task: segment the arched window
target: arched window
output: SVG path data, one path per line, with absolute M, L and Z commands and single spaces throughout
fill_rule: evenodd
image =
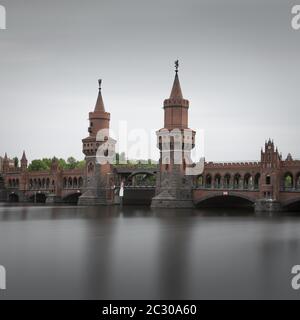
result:
M 254 189 L 258 190 L 259 188 L 260 177 L 260 173 L 258 173 L 255 175 L 254 184 Z
M 73 187 L 76 188 L 78 187 L 78 181 L 76 177 L 73 179 Z
M 224 188 L 230 188 L 231 178 L 231 177 L 229 173 L 227 173 L 224 177 Z
M 207 188 L 211 188 L 212 186 L 212 178 L 210 174 L 207 174 L 205 180 L 205 187 Z
M 92 162 L 91 161 L 88 165 L 88 173 L 92 173 L 94 170 L 94 166 Z
M 67 180 L 66 176 L 63 180 L 63 188 L 66 188 L 67 186 Z
M 294 184 L 293 177 L 293 175 L 289 172 L 285 174 L 284 177 L 284 188 L 287 189 L 292 189 Z
M 270 185 L 271 183 L 271 177 L 272 176 L 268 175 L 266 177 L 266 185 Z
M 251 174 L 247 173 L 246 173 L 244 177 L 244 189 L 250 189 L 250 188 L 252 185 L 252 178 Z
M 203 179 L 203 175 L 199 175 L 197 178 L 196 182 L 197 186 L 202 187 L 203 185 L 203 181 L 204 183 Z
M 216 174 L 214 180 L 215 188 L 219 189 L 220 187 L 221 189 L 221 178 L 220 174 Z
M 234 180 L 234 187 L 235 189 L 239 189 L 240 188 L 241 176 L 238 172 L 236 175 L 235 173 Z
M 83 185 L 83 178 L 81 177 L 80 176 L 78 182 L 78 186 L 80 189 Z
M 49 189 L 50 185 L 50 180 L 48 177 L 46 180 L 46 188 Z
M 68 187 L 71 188 L 72 188 L 73 184 L 73 181 L 71 177 L 69 177 L 68 183 Z

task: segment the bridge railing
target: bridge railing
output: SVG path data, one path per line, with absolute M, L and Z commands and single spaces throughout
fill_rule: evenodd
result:
M 193 189 L 210 190 L 223 190 L 228 191 L 226 190 L 244 191 L 259 191 L 259 187 L 257 186 L 247 186 L 249 187 L 243 186 L 236 186 L 232 185 L 228 186 L 219 185 L 221 186 L 206 185 L 208 186 L 198 185 L 194 185 Z

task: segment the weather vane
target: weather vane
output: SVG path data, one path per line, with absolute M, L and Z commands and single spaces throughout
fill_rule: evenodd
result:
M 102 81 L 102 79 L 99 79 L 98 81 L 99 85 L 99 89 L 101 89 Z
M 175 63 L 175 72 L 178 73 L 179 64 L 179 60 L 176 60 Z

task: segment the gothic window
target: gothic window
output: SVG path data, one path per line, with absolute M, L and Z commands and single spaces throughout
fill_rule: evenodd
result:
M 92 162 L 91 161 L 88 165 L 88 173 L 92 173 L 94 170 L 94 166 Z
M 269 185 L 271 184 L 271 177 L 268 175 L 266 178 L 266 184 Z

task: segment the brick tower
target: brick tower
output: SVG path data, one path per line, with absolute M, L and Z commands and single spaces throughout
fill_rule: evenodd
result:
M 275 150 L 274 142 L 270 139 L 265 142 L 265 146 L 264 150 L 261 150 L 261 176 L 259 186 L 259 200 L 256 201 L 255 205 L 255 209 L 257 212 L 266 211 L 281 211 L 281 206 L 279 201 L 280 189 L 281 168 L 282 160 L 281 156 L 279 153 L 277 147 Z
M 170 97 L 164 101 L 164 127 L 157 132 L 157 141 L 160 152 L 159 170 L 157 174 L 156 191 L 156 195 L 152 200 L 151 207 L 174 207 L 188 208 L 193 206 L 192 197 L 192 177 L 186 174 L 186 168 L 191 165 L 191 151 L 194 147 L 195 139 L 195 131 L 188 128 L 188 117 L 189 101 L 183 98 L 181 87 L 178 74 L 178 60 L 175 63 L 175 77 Z
M 112 190 L 113 182 L 112 169 L 110 163 L 101 164 L 98 160 L 97 153 L 99 149 L 104 147 L 108 150 L 105 151 L 107 154 L 109 149 L 114 147 L 115 141 L 109 137 L 110 113 L 106 112 L 103 101 L 101 89 L 102 80 L 99 80 L 99 91 L 97 100 L 94 111 L 89 113 L 89 129 L 88 127 L 89 136 L 82 140 L 86 163 L 84 184 L 85 186 L 85 191 L 79 199 L 79 205 L 86 205 L 109 204 L 113 204 L 113 194 Z M 103 137 L 99 137 L 99 132 L 103 132 Z

